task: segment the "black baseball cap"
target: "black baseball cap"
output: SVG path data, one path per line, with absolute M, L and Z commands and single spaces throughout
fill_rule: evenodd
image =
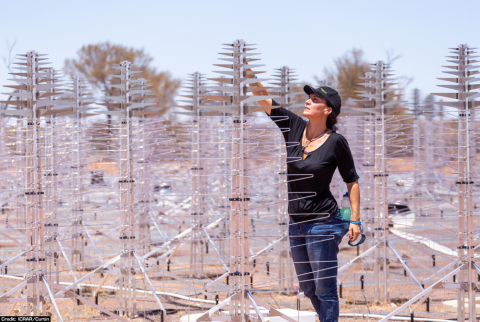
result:
M 314 94 L 315 94 L 329 102 L 333 107 L 333 109 L 335 113 L 335 115 L 339 115 L 341 111 L 341 100 L 340 96 L 337 91 L 327 86 L 323 86 L 315 89 L 308 85 L 304 85 L 304 90 L 307 95 Z

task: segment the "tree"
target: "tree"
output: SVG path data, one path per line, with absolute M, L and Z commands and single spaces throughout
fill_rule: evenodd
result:
M 181 81 L 172 77 L 170 73 L 166 71 L 158 71 L 156 67 L 152 66 L 153 58 L 142 49 L 137 49 L 130 47 L 103 42 L 104 43 L 85 45 L 77 51 L 77 58 L 65 59 L 64 69 L 66 74 L 71 76 L 76 75 L 83 78 L 89 82 L 94 90 L 108 91 L 108 86 L 109 76 L 113 74 L 112 66 L 123 61 L 131 61 L 134 69 L 142 71 L 141 77 L 146 79 L 148 83 L 156 94 L 159 107 L 166 109 L 174 105 L 174 97 L 181 84 Z
M 346 100 L 351 97 L 355 96 L 355 91 L 358 87 L 358 85 L 361 81 L 359 77 L 363 77 L 365 73 L 371 69 L 368 63 L 363 59 L 363 51 L 360 49 L 353 48 L 349 51 L 348 51 L 341 57 L 334 59 L 335 68 L 324 68 L 325 78 L 332 82 L 337 83 L 342 94 L 342 100 Z M 319 78 L 315 77 L 316 81 L 319 82 Z

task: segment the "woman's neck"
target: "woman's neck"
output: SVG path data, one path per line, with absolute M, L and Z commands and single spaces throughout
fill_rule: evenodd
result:
M 320 135 L 325 132 L 327 128 L 325 120 L 313 120 L 311 118 L 307 124 L 306 131 L 306 139 L 310 140 Z

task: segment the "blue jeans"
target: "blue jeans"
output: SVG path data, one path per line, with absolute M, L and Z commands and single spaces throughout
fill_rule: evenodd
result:
M 320 322 L 334 322 L 338 321 L 339 313 L 339 305 L 337 289 L 337 268 L 338 264 L 337 257 L 339 250 L 339 245 L 344 235 L 348 232 L 349 226 L 349 222 L 341 220 L 339 213 L 328 221 L 317 223 L 296 223 L 290 218 L 289 232 L 291 252 L 301 289 L 304 293 L 311 301 L 316 311 L 319 316 Z

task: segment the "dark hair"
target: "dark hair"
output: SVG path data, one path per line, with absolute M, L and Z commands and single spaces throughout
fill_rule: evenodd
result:
M 337 116 L 333 108 L 333 105 L 328 101 L 326 101 L 326 106 L 332 108 L 332 111 L 330 115 L 328 116 L 326 124 L 327 128 L 332 129 L 332 131 L 334 126 L 337 122 Z

